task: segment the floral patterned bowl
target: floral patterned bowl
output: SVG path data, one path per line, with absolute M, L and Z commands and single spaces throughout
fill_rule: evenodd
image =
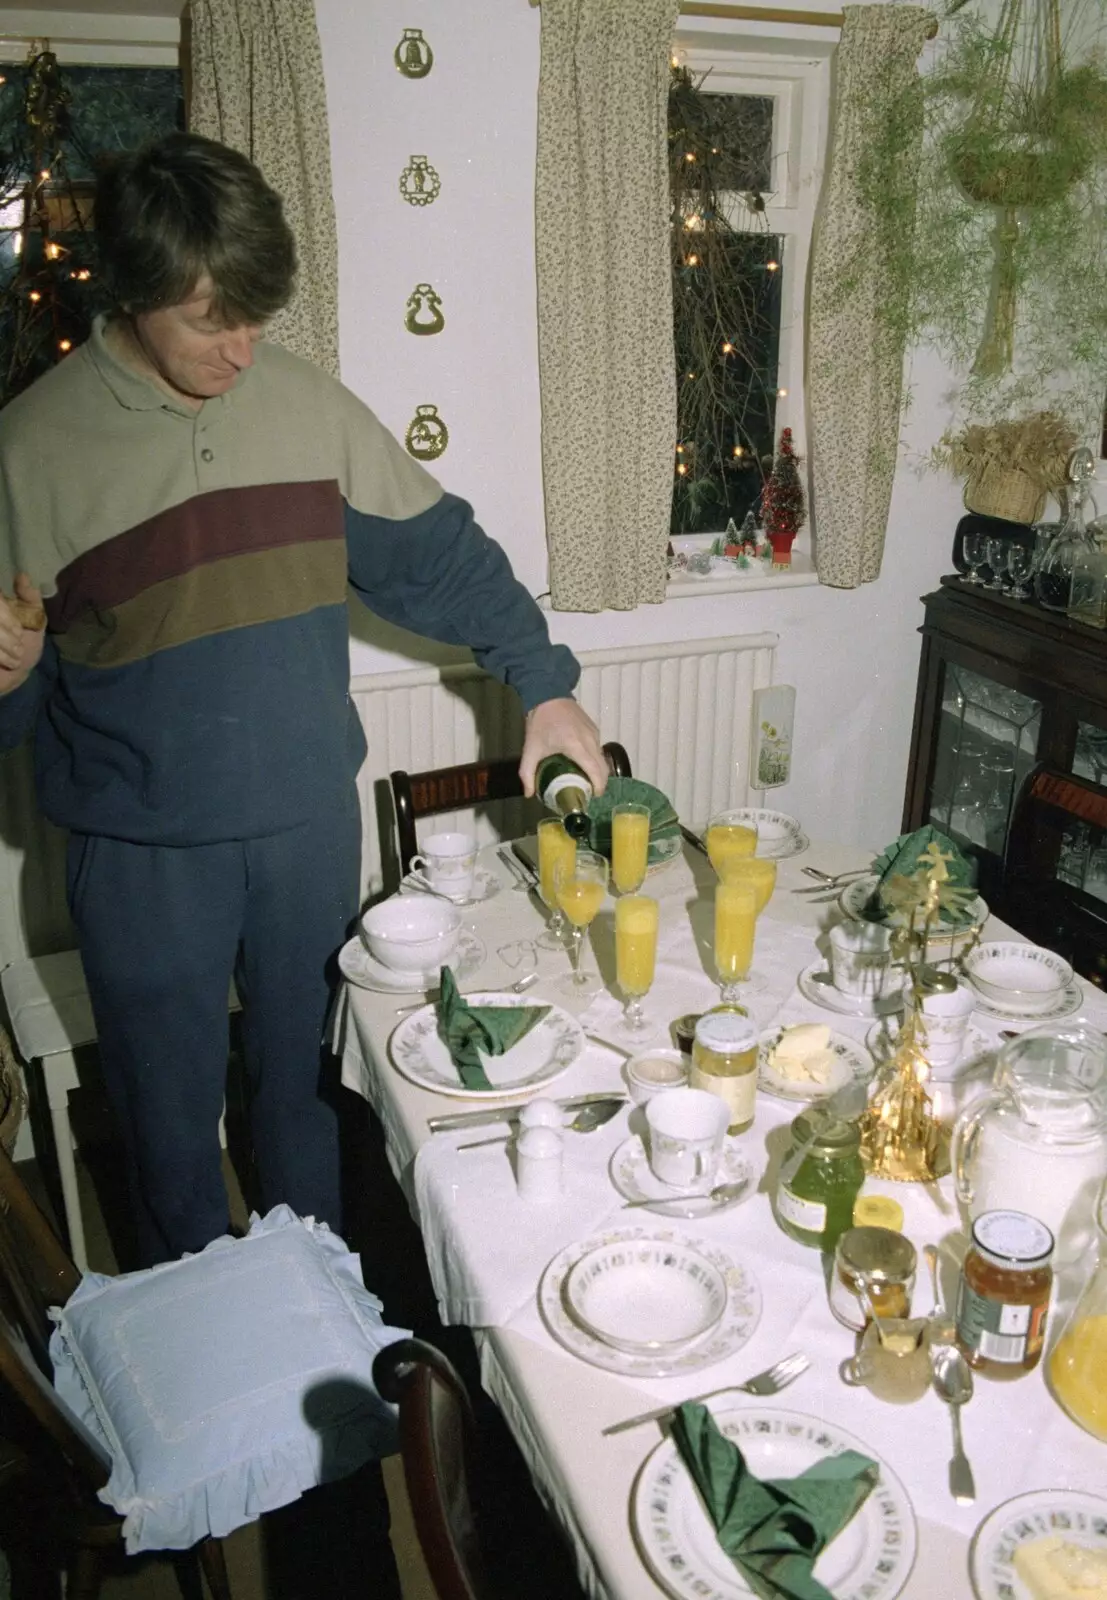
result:
M 1056 1003 L 1073 978 L 1073 966 L 1053 952 L 1034 945 L 1011 941 L 983 943 L 970 953 L 965 964 L 966 975 L 974 988 L 992 1004 L 1011 1011 L 1029 1015 L 1047 1011 Z

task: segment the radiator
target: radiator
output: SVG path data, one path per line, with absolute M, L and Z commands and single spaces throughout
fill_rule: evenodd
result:
M 748 784 L 752 690 L 772 683 L 775 633 L 668 644 L 624 647 L 581 653 L 582 677 L 577 694 L 605 737 L 625 745 L 635 775 L 659 786 L 672 800 L 682 820 L 697 828 L 724 806 L 757 803 L 759 796 Z M 443 668 L 418 668 L 354 679 L 350 690 L 365 728 L 370 753 L 358 780 L 363 812 L 363 891 L 367 897 L 395 886 L 397 871 L 388 773 L 395 768 L 418 770 L 515 753 L 522 747 L 522 718 L 517 699 L 472 664 Z M 64 897 L 64 836 L 39 817 L 34 803 L 29 752 L 25 747 L 0 762 L 0 964 L 73 946 Z M 422 823 L 420 831 L 462 824 L 486 842 L 527 832 L 539 814 L 534 804 L 516 801 Z

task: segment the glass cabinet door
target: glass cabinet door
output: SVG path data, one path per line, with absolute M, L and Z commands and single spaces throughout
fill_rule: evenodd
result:
M 1087 822 L 1075 821 L 1064 830 L 1057 869 L 1057 877 L 1102 902 L 1107 902 L 1107 837 L 1102 830 Z M 1085 722 L 1078 722 L 1073 772 L 1107 789 L 1107 729 Z
M 950 661 L 946 663 L 931 792 L 929 821 L 962 843 L 1002 856 L 1014 801 L 1023 780 L 1036 763 L 1042 712 L 1042 702 Z

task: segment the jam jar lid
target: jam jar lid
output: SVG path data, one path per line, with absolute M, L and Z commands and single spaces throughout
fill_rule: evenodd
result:
M 911 1240 L 899 1232 L 879 1226 L 857 1225 L 843 1232 L 835 1249 L 839 1267 L 851 1273 L 862 1274 L 875 1281 L 906 1280 L 915 1273 L 917 1262 L 917 1251 Z
M 847 1155 L 859 1149 L 861 1141 L 861 1130 L 857 1120 L 828 1117 L 825 1112 L 818 1110 L 808 1110 L 796 1116 L 792 1124 L 792 1135 L 795 1145 L 810 1143 L 810 1154 Z
M 1032 1215 L 1012 1210 L 993 1210 L 981 1214 L 974 1222 L 972 1228 L 972 1244 L 987 1261 L 999 1266 L 1015 1270 L 1030 1270 L 1044 1266 L 1052 1257 L 1055 1242 L 1051 1230 Z
M 711 1011 L 700 1017 L 695 1027 L 695 1040 L 705 1048 L 720 1054 L 736 1054 L 756 1048 L 758 1040 L 757 1028 L 751 1018 L 736 1011 Z

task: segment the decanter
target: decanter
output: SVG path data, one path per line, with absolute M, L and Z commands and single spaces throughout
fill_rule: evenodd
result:
M 1095 461 L 1089 449 L 1082 447 L 1072 452 L 1068 465 L 1067 474 L 1069 482 L 1064 520 L 1047 547 L 1036 574 L 1035 591 L 1039 603 L 1044 609 L 1065 613 L 1070 605 L 1074 566 L 1083 567 L 1094 558 L 1095 544 L 1085 521 L 1085 505 L 1089 491 L 1088 482 L 1095 472 Z

